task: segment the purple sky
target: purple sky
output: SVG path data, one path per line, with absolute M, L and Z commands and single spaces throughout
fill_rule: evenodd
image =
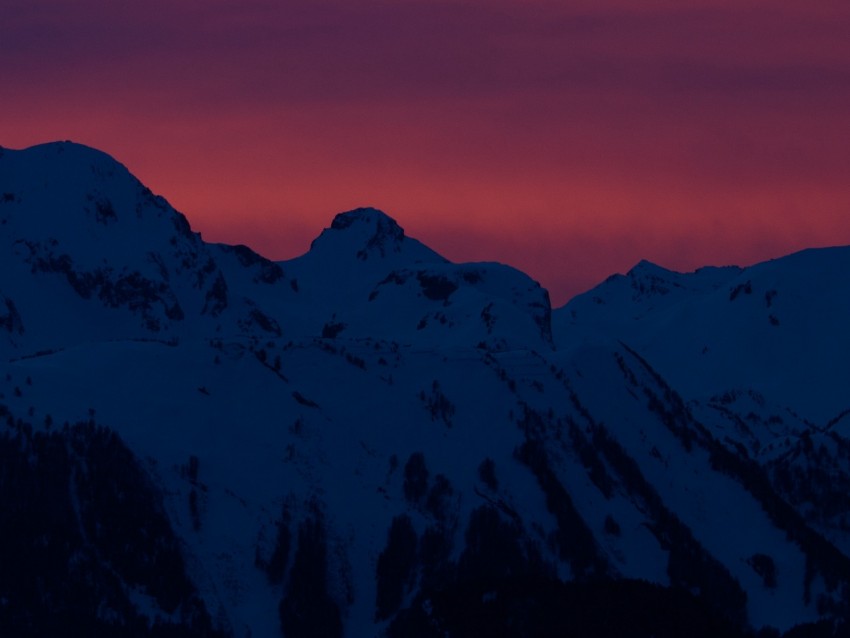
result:
M 672 268 L 691 269 L 705 264 L 750 263 L 808 246 L 850 243 L 850 3 L 826 0 L 815 3 L 735 1 L 628 2 L 612 0 L 572 2 L 482 0 L 308 1 L 59 2 L 0 0 L 2 79 L 0 83 L 0 145 L 17 148 L 55 139 L 71 139 L 106 150 L 184 213 L 207 240 L 247 243 L 270 258 L 288 258 L 303 252 L 335 213 L 362 205 L 384 208 L 407 230 L 453 260 L 498 260 L 520 267 L 549 288 L 556 304 L 644 258 Z

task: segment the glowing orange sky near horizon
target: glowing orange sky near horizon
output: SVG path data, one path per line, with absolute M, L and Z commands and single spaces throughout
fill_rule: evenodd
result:
M 814 9 L 793 1 L 703 0 L 633 4 L 614 0 L 571 2 L 489 0 L 235 1 L 116 3 L 1 0 L 3 78 L 0 84 L 0 145 L 17 148 L 55 139 L 73 139 L 110 153 L 186 215 L 207 240 L 247 244 L 268 257 L 282 259 L 300 255 L 337 212 L 369 204 L 387 211 L 413 236 L 455 261 L 495 260 L 521 268 L 548 288 L 556 305 L 643 258 L 683 271 L 707 264 L 751 263 L 810 246 L 850 243 L 850 3 L 824 0 Z

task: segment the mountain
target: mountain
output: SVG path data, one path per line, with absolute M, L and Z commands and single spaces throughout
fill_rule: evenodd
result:
M 125 168 L 101 152 L 68 143 L 42 145 L 22 152 L 4 150 L 0 173 L 2 249 L 0 257 L 3 278 L 0 307 L 5 306 L 4 331 L 0 347 L 5 354 L 66 347 L 84 342 L 134 338 L 174 339 L 189 335 L 242 332 L 242 324 L 276 336 L 280 331 L 269 317 L 282 302 L 263 291 L 283 279 L 281 268 L 245 248 L 207 245 L 192 231 L 186 219 L 135 179 Z M 263 294 L 273 306 L 268 312 L 256 304 Z
M 406 234 L 395 220 L 371 207 L 338 214 L 302 257 L 276 264 L 241 246 L 207 244 L 180 214 L 107 155 L 74 143 L 52 143 L 20 151 L 0 149 L 0 499 L 0 632 L 11 635 L 244 636 L 580 635 L 593 636 L 838 635 L 848 627 L 850 465 L 845 375 L 848 248 L 809 251 L 756 266 L 674 273 L 645 262 L 553 311 L 546 291 L 523 273 L 498 263 L 454 264 Z
M 850 352 L 850 335 L 843 328 L 850 313 L 846 274 L 850 269 L 850 249 L 843 247 L 807 250 L 747 268 L 704 268 L 688 274 L 674 273 L 644 261 L 624 276 L 615 276 L 591 291 L 574 299 L 556 313 L 555 325 L 561 347 L 592 340 L 594 335 L 615 336 L 640 349 L 666 378 L 675 379 L 678 390 L 695 398 L 705 398 L 727 391 L 744 388 L 756 390 L 769 401 L 783 404 L 822 428 L 850 407 L 844 388 L 850 387 L 850 371 L 845 363 Z
M 475 346 L 503 348 L 514 346 L 552 349 L 551 310 L 547 291 L 521 272 L 503 265 L 491 263 L 453 264 L 416 240 L 406 236 L 402 228 L 386 214 L 373 208 L 361 208 L 338 215 L 312 244 L 308 254 L 281 264 L 286 272 L 291 274 L 300 294 L 293 313 L 312 318 L 301 328 L 304 333 L 360 339 L 377 337 L 423 346 Z

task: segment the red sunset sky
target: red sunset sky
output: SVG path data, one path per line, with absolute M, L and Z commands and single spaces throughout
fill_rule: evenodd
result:
M 525 0 L 150 0 L 129 3 L 110 0 L 0 0 L 0 145 L 13 148 L 69 138 L 109 152 L 186 215 L 207 240 L 247 244 L 268 257 L 281 260 L 301 254 L 337 212 L 368 204 L 383 208 L 412 235 L 455 261 L 494 260 L 520 267 L 548 288 L 556 305 L 643 258 L 683 271 L 707 264 L 751 263 L 806 247 L 850 242 L 850 1 L 660 0 Z

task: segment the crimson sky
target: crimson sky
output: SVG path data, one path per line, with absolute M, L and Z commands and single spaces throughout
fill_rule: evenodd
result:
M 185 214 L 207 240 L 246 243 L 270 258 L 284 259 L 302 253 L 335 213 L 363 205 L 382 207 L 408 231 L 454 261 L 499 260 L 520 267 L 549 288 L 556 304 L 644 258 L 678 270 L 709 264 L 747 264 L 808 246 L 850 243 L 850 3 L 845 0 L 577 0 L 144 0 L 0 0 L 0 145 L 15 148 L 58 139 L 72 139 L 107 151 Z

